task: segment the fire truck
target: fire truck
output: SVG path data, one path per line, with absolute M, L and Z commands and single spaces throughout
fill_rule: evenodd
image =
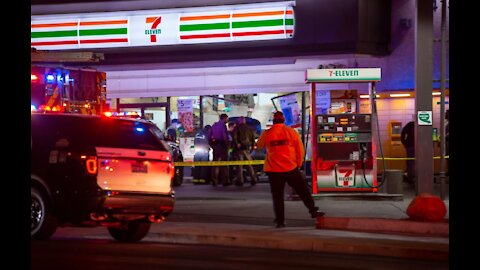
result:
M 85 68 L 68 68 L 63 65 L 73 64 L 78 67 L 81 64 L 96 63 L 104 59 L 103 54 L 91 52 L 76 52 L 46 51 L 38 50 L 32 47 L 31 52 L 31 105 L 32 111 L 55 112 L 67 112 L 89 114 L 100 114 L 108 109 L 106 102 L 106 74 L 93 69 Z
M 66 112 L 88 114 L 101 114 L 109 109 L 106 103 L 106 73 L 92 69 L 78 68 L 66 68 L 61 66 L 35 65 L 31 65 L 31 109 L 35 111 L 54 112 Z

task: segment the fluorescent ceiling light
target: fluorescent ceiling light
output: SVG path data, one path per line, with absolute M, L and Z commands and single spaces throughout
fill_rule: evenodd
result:
M 369 95 L 360 95 L 360 98 L 368 98 L 371 96 Z M 381 97 L 379 96 L 381 95 L 376 95 L 377 98 Z
M 390 94 L 390 97 L 410 97 L 410 94 L 406 93 L 407 94 Z

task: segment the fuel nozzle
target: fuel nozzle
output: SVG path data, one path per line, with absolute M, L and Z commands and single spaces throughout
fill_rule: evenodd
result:
M 364 162 L 365 161 L 367 160 L 367 152 L 368 154 L 367 148 L 367 144 L 365 143 L 360 143 L 360 156 Z

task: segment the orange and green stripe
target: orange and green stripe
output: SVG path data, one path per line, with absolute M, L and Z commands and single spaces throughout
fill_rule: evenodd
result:
M 105 44 L 120 43 L 128 44 L 128 19 L 120 19 L 97 20 L 87 21 L 81 21 L 79 25 L 79 41 L 80 45 L 101 44 Z
M 31 24 L 31 46 L 49 48 L 57 46 L 61 46 L 65 49 L 72 48 L 78 48 L 82 45 L 88 46 L 91 44 L 110 44 L 114 43 L 119 44 L 128 44 L 128 20 L 124 18 L 120 19 L 113 19 L 103 20 L 99 19 L 84 21 L 65 21 L 34 23 Z
M 55 46 L 65 46 L 69 47 L 74 48 L 78 45 L 78 21 L 59 21 L 58 22 L 38 23 L 31 23 L 31 46 L 35 47 L 48 46 L 46 47 Z
M 230 13 L 225 11 L 214 14 L 182 14 L 180 17 L 180 23 L 179 27 L 180 35 L 180 40 L 184 42 L 197 42 L 209 40 L 214 41 L 234 41 L 237 39 L 257 39 L 258 36 L 269 36 L 274 38 L 289 37 L 293 36 L 294 21 L 293 10 L 290 6 L 286 8 L 253 10 L 235 10 Z

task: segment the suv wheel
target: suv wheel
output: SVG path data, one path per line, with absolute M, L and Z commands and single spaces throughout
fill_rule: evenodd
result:
M 183 181 L 184 173 L 184 167 L 182 166 L 176 166 L 175 169 L 175 173 L 173 181 L 173 186 L 178 186 L 182 185 Z M 183 162 L 183 156 L 180 156 L 174 161 L 179 162 Z
M 113 238 L 121 242 L 135 242 L 139 241 L 145 237 L 149 231 L 150 227 L 151 227 L 151 223 L 143 221 L 131 221 L 126 224 L 126 226 L 118 227 L 108 227 L 108 231 Z
M 57 219 L 51 214 L 49 203 L 47 198 L 42 192 L 35 188 L 31 188 L 31 239 L 37 239 L 44 240 L 50 238 L 54 233 L 57 227 Z

